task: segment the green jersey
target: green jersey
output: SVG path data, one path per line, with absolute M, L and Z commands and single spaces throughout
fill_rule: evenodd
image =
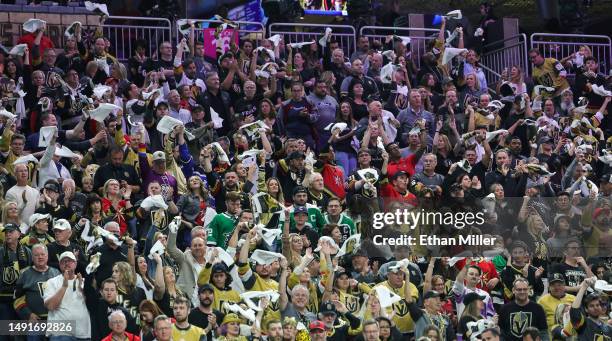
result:
M 315 231 L 320 235 L 324 226 L 326 223 L 324 218 L 320 210 L 317 206 L 307 203 L 306 202 L 306 206 L 308 213 L 308 217 L 307 224 Z M 294 207 L 292 207 L 290 211 L 291 211 L 290 216 L 290 228 L 292 231 L 295 230 Z M 280 225 L 281 230 L 283 222 L 281 220 Z
M 230 215 L 226 212 L 216 215 L 207 227 L 208 237 L 207 244 L 220 247 L 224 249 L 226 248 L 232 233 L 233 233 L 234 229 L 238 222 L 238 217 Z
M 327 212 L 324 216 L 325 224 L 336 224 L 339 226 L 342 237 L 342 243 L 348 239 L 352 235 L 356 234 L 356 228 L 354 223 L 352 219 L 343 213 L 341 213 L 337 221 L 333 221 Z

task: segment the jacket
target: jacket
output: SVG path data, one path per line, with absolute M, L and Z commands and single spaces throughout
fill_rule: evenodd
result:
M 177 237 L 177 233 L 170 230 L 169 232 L 168 239 L 167 250 L 170 255 L 176 262 L 179 266 L 180 272 L 179 270 L 178 279 L 176 284 L 183 292 L 188 294 L 191 299 L 194 306 L 199 306 L 199 301 L 195 294 L 196 290 L 197 279 L 199 275 L 199 271 L 198 269 L 200 266 L 194 258 L 190 250 L 183 252 L 177 248 L 176 243 Z M 203 268 L 204 264 L 200 267 Z

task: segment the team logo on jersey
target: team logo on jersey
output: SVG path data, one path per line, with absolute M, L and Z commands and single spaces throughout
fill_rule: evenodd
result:
M 406 305 L 405 300 L 402 300 L 398 302 L 393 304 L 393 309 L 398 317 L 402 317 L 406 316 L 409 312 L 407 304 Z
M 594 334 L 593 339 L 593 341 L 610 341 L 611 339 L 611 338 L 605 335 L 599 334 Z
M 14 264 L 13 266 L 8 266 L 4 268 L 2 276 L 2 280 L 4 284 L 10 285 L 16 282 L 19 277 L 18 264 Z
M 524 331 L 527 327 L 531 326 L 532 320 L 532 316 L 531 312 L 516 312 L 510 314 L 510 318 L 511 334 L 517 338 L 521 338 Z
M 346 296 L 345 301 L 346 308 L 352 313 L 354 313 L 358 311 L 359 309 L 359 301 L 357 297 L 353 296 Z

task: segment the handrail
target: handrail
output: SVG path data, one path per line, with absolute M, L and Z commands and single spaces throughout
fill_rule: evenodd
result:
M 332 28 L 334 36 L 340 40 L 344 52 L 350 55 L 356 51 L 357 47 L 356 32 L 354 27 L 350 25 L 338 25 L 316 24 L 292 23 L 274 23 L 269 26 L 268 36 L 271 36 L 275 34 L 282 34 L 290 42 L 303 42 L 307 39 L 311 40 L 324 34 L 326 28 Z M 296 28 L 306 29 L 301 31 L 294 29 Z
M 583 45 L 590 47 L 592 51 L 592 55 L 596 57 L 603 72 L 607 73 L 612 67 L 612 41 L 610 37 L 605 35 L 592 35 L 570 34 L 542 33 L 533 33 L 530 37 L 530 45 L 532 48 L 542 46 L 556 46 L 556 51 L 539 49 L 546 57 L 550 56 L 559 59 L 570 55 L 577 50 Z
M 518 39 L 519 40 L 518 44 L 519 43 L 521 42 L 520 38 L 523 38 L 524 42 L 526 39 L 526 35 L 523 33 L 515 35 L 493 42 L 489 43 L 488 44 L 483 46 L 483 49 L 485 49 L 491 46 L 498 45 L 501 43 L 505 43 L 506 41 Z

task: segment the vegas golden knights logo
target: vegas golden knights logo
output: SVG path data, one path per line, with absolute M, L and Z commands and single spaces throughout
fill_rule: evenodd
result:
M 510 318 L 511 334 L 517 338 L 521 338 L 524 331 L 527 327 L 531 326 L 532 320 L 532 316 L 531 312 L 516 312 L 510 314 Z
M 406 316 L 409 312 L 407 304 L 406 305 L 405 300 L 402 300 L 398 302 L 393 304 L 393 309 L 398 317 L 402 317 Z
M 345 298 L 345 302 L 346 308 L 350 311 L 348 312 L 354 313 L 358 312 L 359 308 L 359 301 L 357 297 L 353 296 L 348 296 L 348 294 Z
M 2 279 L 3 283 L 7 284 L 8 285 L 14 284 L 17 280 L 19 276 L 18 266 L 18 262 L 14 262 L 13 266 L 8 266 L 3 269 Z
M 593 339 L 593 341 L 610 341 L 611 339 L 611 338 L 605 335 L 599 334 L 594 334 Z

